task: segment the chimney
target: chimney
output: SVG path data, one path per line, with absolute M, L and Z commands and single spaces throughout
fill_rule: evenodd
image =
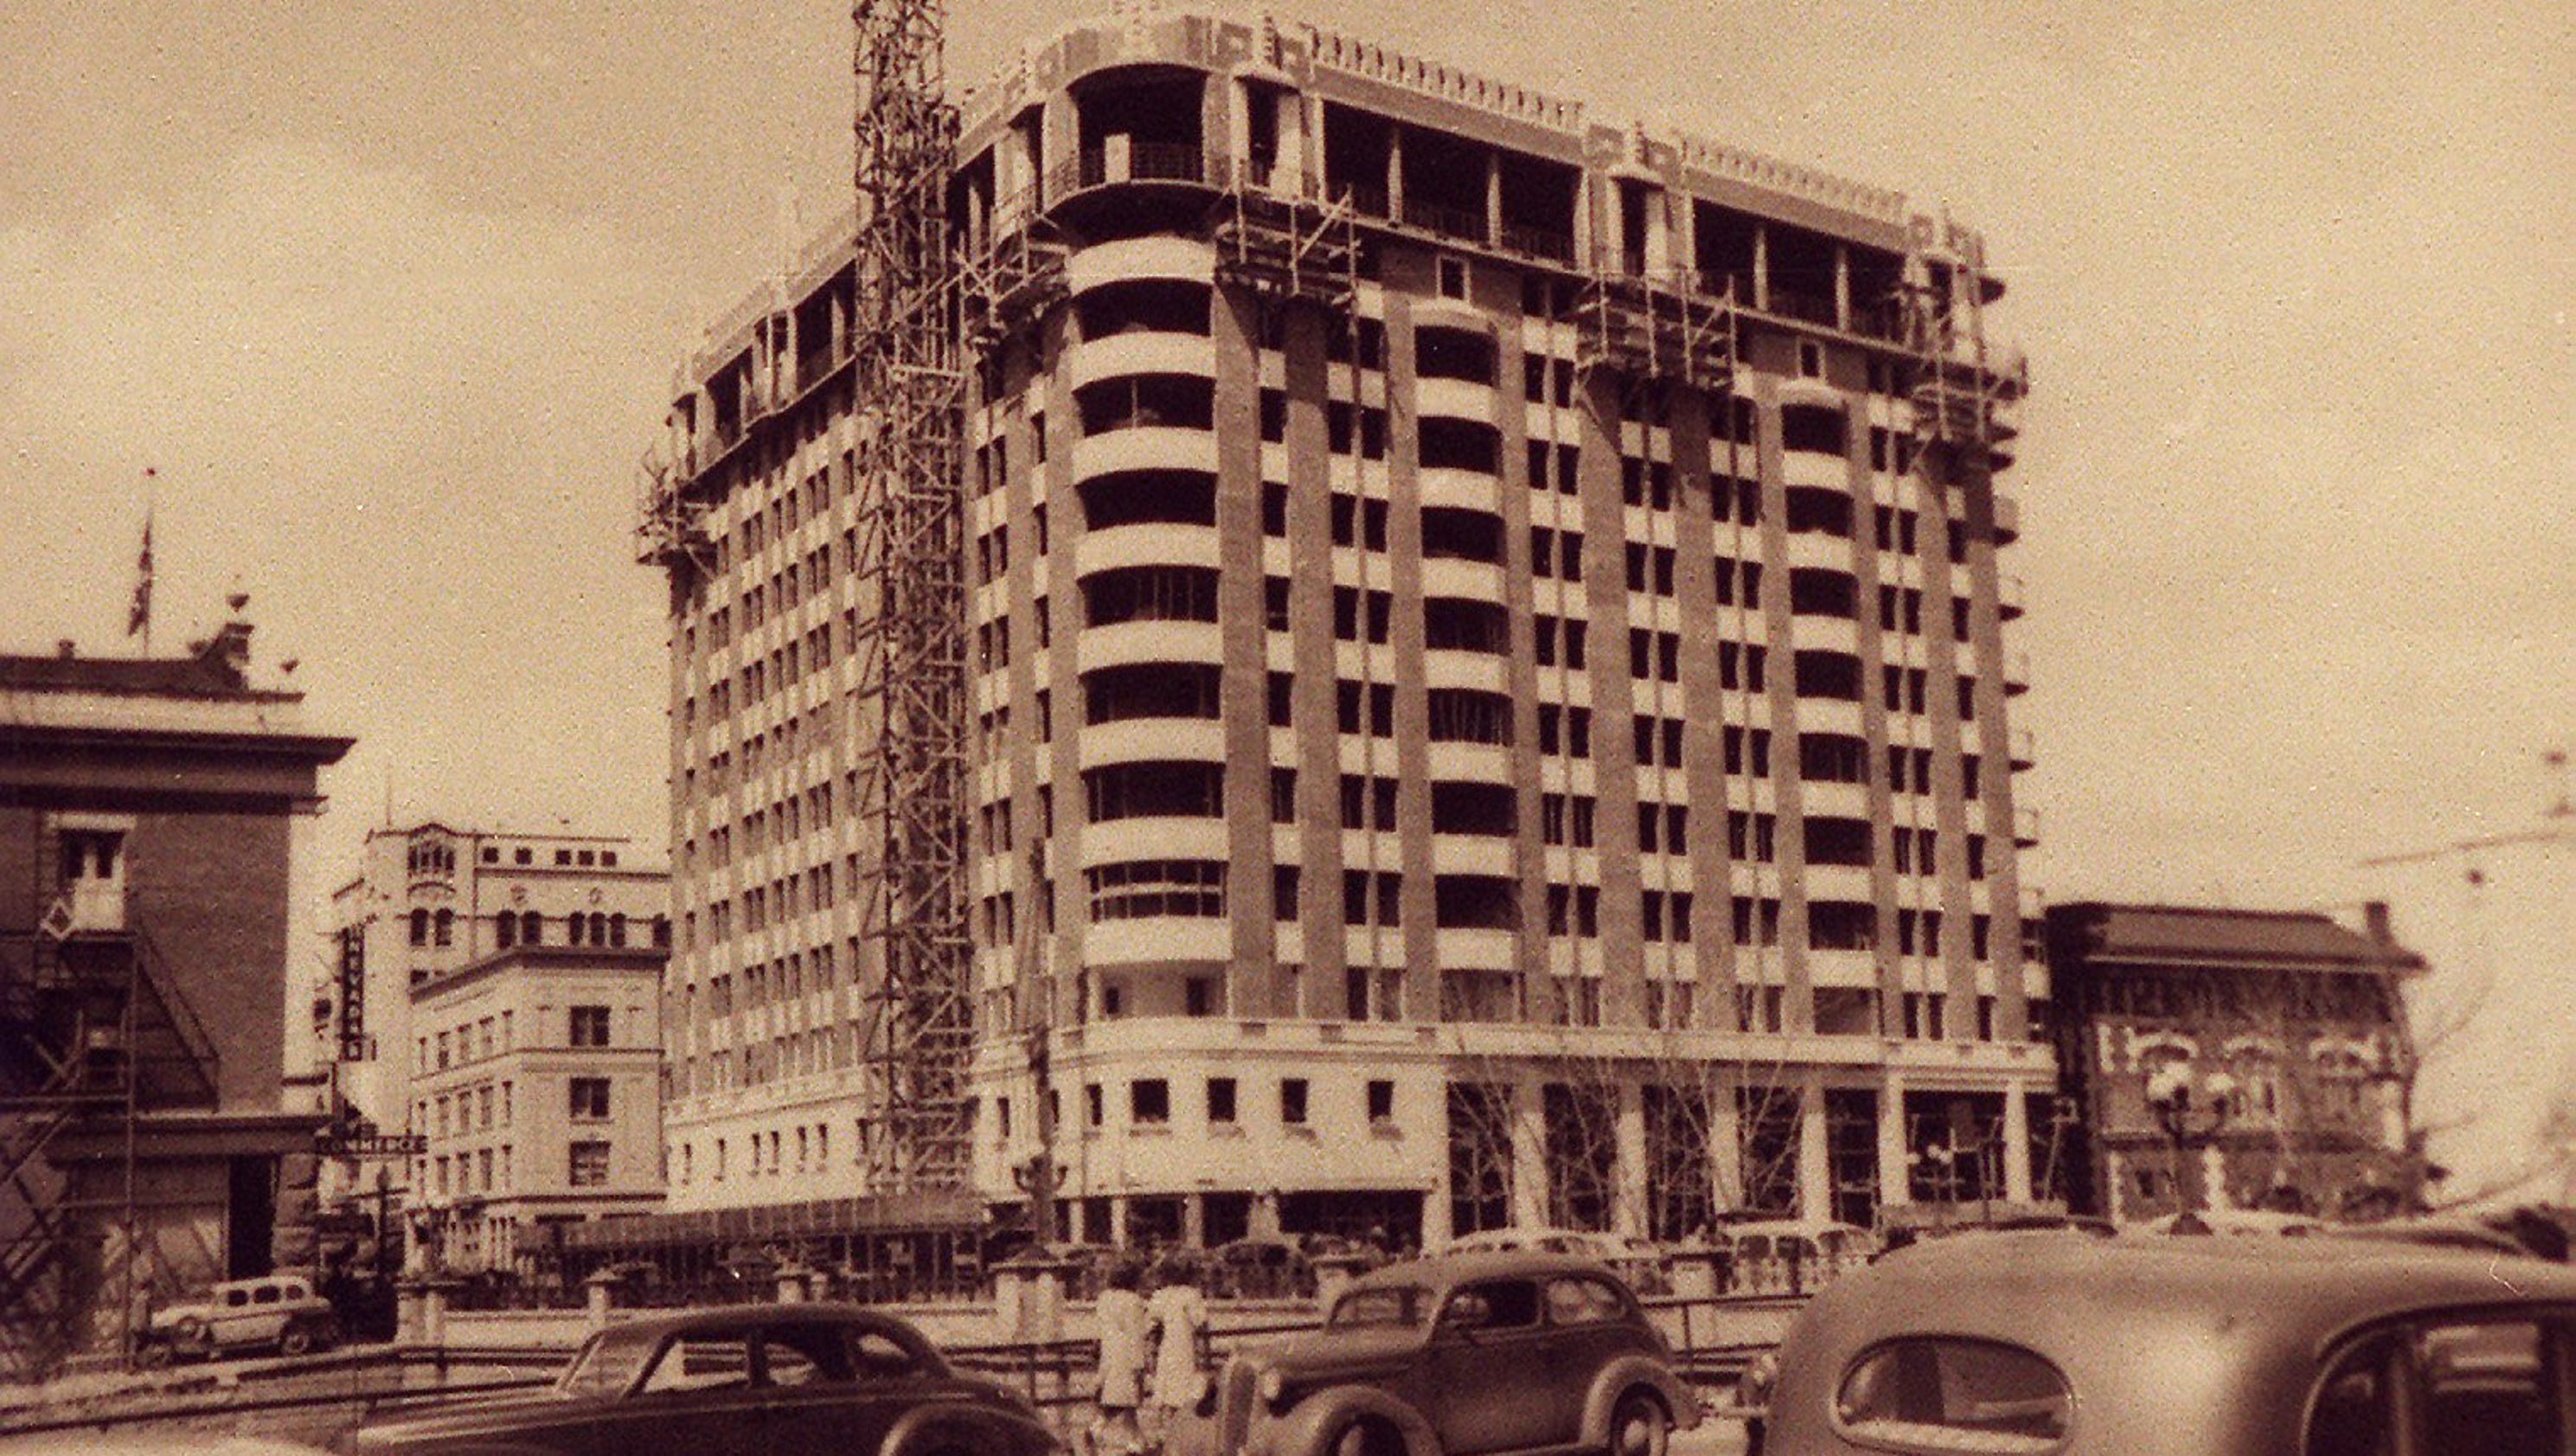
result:
M 56 651 L 59 659 L 68 661 L 77 657 L 75 639 L 68 638 L 58 639 L 56 646 Z
M 2394 938 L 2390 907 L 2386 901 L 2372 900 L 2365 903 L 2363 907 L 2366 937 L 2375 944 L 2384 947 L 2394 945 Z

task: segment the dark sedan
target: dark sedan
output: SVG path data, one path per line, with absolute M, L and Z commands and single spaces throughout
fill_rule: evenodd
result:
M 896 1456 L 1045 1456 L 1058 1446 L 1026 1400 L 996 1384 L 955 1373 L 918 1332 L 898 1319 L 852 1306 L 817 1304 L 712 1310 L 635 1320 L 594 1334 L 552 1388 L 523 1396 L 454 1405 L 366 1424 L 341 1445 L 351 1452 L 495 1456 L 760 1456 L 818 1451 Z

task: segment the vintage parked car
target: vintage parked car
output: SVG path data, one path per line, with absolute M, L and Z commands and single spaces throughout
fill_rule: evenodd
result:
M 1676 1373 L 1671 1352 L 1627 1287 L 1600 1261 L 1540 1251 L 1437 1256 L 1396 1263 L 1355 1279 L 1334 1302 L 1321 1329 L 1242 1351 L 1230 1360 L 1197 1409 L 1177 1416 L 1165 1442 L 1169 1456 L 1457 1456 L 1582 1447 L 1619 1456 L 1663 1456 L 1671 1430 L 1697 1425 L 1701 1404 Z
M 1060 1447 L 1025 1398 L 995 1383 L 957 1374 L 912 1325 L 857 1306 L 818 1303 L 705 1310 L 634 1320 L 592 1334 L 554 1385 L 542 1391 L 461 1402 L 365 1424 L 342 1439 L 342 1451 L 452 1456 L 506 1451 L 521 1456 L 752 1456 L 817 1451 L 885 1456 L 1044 1456 Z
M 1716 1245 L 1727 1254 L 1731 1291 L 1747 1293 L 1803 1293 L 1866 1261 L 1878 1250 L 1878 1239 L 1868 1229 L 1823 1219 L 1759 1219 L 1724 1223 L 1715 1232 Z
M 1611 1266 L 1634 1290 L 1649 1297 L 1672 1292 L 1665 1254 L 1652 1243 L 1641 1238 L 1604 1232 L 1543 1227 L 1527 1228 L 1517 1226 L 1475 1232 L 1457 1237 L 1446 1246 L 1443 1252 L 1458 1253 L 1515 1250 L 1538 1250 L 1594 1258 Z
M 2358 1240 L 2125 1236 L 2109 1239 L 2040 1231 L 1926 1242 L 1889 1255 L 1820 1291 L 1779 1348 L 1763 1456 L 1841 1456 L 1886 1452 L 1984 1456 L 2569 1456 L 2576 1444 L 2576 1272 L 2539 1261 L 2518 1262 L 2503 1279 L 2486 1256 Z
M 162 1365 L 177 1357 L 216 1356 L 260 1349 L 291 1357 L 330 1347 L 339 1338 L 339 1324 L 332 1305 L 316 1293 L 310 1280 L 300 1275 L 275 1275 L 214 1283 L 201 1297 L 154 1310 L 137 1344 L 137 1360 L 146 1365 Z

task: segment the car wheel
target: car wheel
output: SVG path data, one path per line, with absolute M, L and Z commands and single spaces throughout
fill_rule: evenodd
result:
M 1330 1448 L 1333 1456 L 1405 1456 L 1405 1443 L 1399 1433 L 1380 1422 L 1364 1420 L 1348 1424 L 1337 1434 Z
M 1667 1456 L 1670 1430 L 1670 1419 L 1662 1403 L 1652 1395 L 1641 1392 L 1630 1392 L 1622 1397 L 1613 1412 L 1606 1451 L 1608 1456 Z
M 300 1356 L 311 1352 L 316 1344 L 315 1332 L 309 1321 L 297 1320 L 289 1323 L 281 1333 L 278 1344 L 279 1353 L 283 1356 Z
M 149 1370 L 165 1368 L 172 1362 L 174 1352 L 169 1340 L 154 1338 L 142 1343 L 136 1352 L 135 1360 L 138 1368 Z

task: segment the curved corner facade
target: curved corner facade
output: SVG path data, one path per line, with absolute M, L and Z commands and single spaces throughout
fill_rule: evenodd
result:
M 1031 1158 L 1050 1147 L 1071 1237 L 1219 1241 L 1260 1230 L 1381 1230 L 1404 1242 L 1508 1222 L 1582 1224 L 1678 1237 L 1733 1206 L 1866 1220 L 1892 1202 L 2046 1196 L 2054 1071 L 2022 877 L 2009 700 L 2027 686 L 2004 635 L 2022 600 L 1999 563 L 2019 516 L 2001 481 L 2026 373 L 1982 318 L 2001 293 L 1974 233 L 1909 214 L 1901 196 L 1700 141 L 1590 125 L 1577 105 L 1323 32 L 1182 16 L 1075 29 L 1026 54 L 966 116 L 949 198 L 971 363 L 962 417 L 970 695 L 975 1185 L 989 1204 L 1020 1202 Z M 857 797 L 871 705 L 860 701 L 848 223 L 718 329 L 684 375 L 668 451 L 699 526 L 659 558 L 673 567 L 673 804 L 678 945 L 668 978 L 670 1207 L 703 1209 L 847 1196 L 863 1165 L 873 1094 L 857 1055 L 872 959 L 852 896 L 872 835 Z

